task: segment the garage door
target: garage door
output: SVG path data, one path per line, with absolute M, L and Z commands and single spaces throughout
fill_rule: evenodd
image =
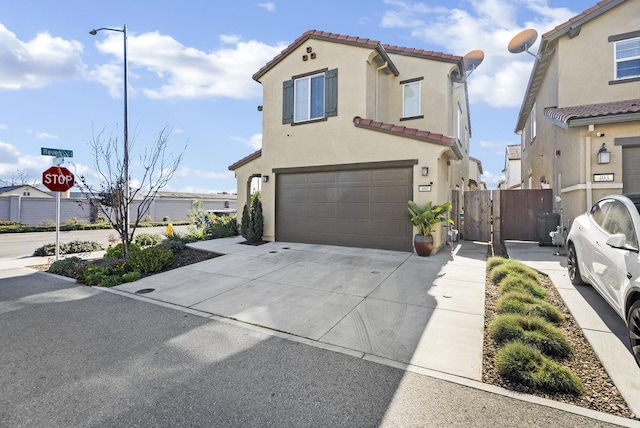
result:
M 640 168 L 637 166 L 640 165 L 640 146 L 633 146 L 631 147 L 623 147 L 622 151 L 623 185 L 623 193 L 640 193 Z
M 407 218 L 407 201 L 412 199 L 412 167 L 390 168 L 311 172 L 281 173 L 277 175 L 276 192 L 276 240 L 281 241 L 311 243 L 407 251 L 412 251 L 412 227 Z

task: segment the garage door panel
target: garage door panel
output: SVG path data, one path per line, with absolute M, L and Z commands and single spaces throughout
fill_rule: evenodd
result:
M 276 176 L 276 239 L 284 241 L 315 243 L 408 251 L 412 250 L 412 230 L 406 214 L 406 203 L 412 196 L 412 167 L 401 168 L 352 170 L 329 172 L 281 173 Z
M 630 147 L 623 147 L 622 167 L 623 171 L 623 193 L 636 193 L 640 192 L 640 168 L 637 166 L 640 165 L 640 147 L 634 146 Z

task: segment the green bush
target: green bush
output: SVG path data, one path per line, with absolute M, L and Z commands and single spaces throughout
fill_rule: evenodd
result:
M 571 346 L 562 331 L 547 321 L 539 317 L 519 315 L 520 314 L 502 314 L 496 316 L 489 325 L 489 333 L 499 345 L 510 341 L 517 340 L 536 348 L 545 354 L 551 356 L 563 358 L 568 357 L 572 352 Z
M 492 257 L 488 258 L 487 262 L 487 266 L 489 270 L 491 270 L 495 267 L 500 265 L 506 262 L 508 259 L 501 257 L 494 256 L 496 257 Z
M 123 243 L 119 243 L 114 246 L 108 246 L 105 253 L 105 257 L 108 257 L 116 259 L 121 259 L 124 257 L 123 248 Z M 137 243 L 131 242 L 129 247 L 130 253 L 141 250 L 141 248 Z
M 529 267 L 518 261 L 510 259 L 507 259 L 490 269 L 490 275 L 492 280 L 497 283 L 500 283 L 503 278 L 510 274 L 517 273 L 527 277 L 539 283 L 539 275 L 537 271 Z
M 241 224 L 240 231 L 241 235 L 243 238 L 248 239 L 248 232 L 250 219 L 249 208 L 249 204 L 245 204 L 243 210 L 241 220 Z
M 584 386 L 578 377 L 570 370 L 546 357 L 538 350 L 518 341 L 513 341 L 502 347 L 496 354 L 495 365 L 499 374 L 510 381 L 537 388 L 550 393 L 568 393 L 578 395 L 584 391 Z
M 102 250 L 102 246 L 98 243 L 94 241 L 88 241 L 76 240 L 69 243 L 59 243 L 59 250 L 60 254 L 70 254 L 85 253 Z M 55 255 L 55 243 L 49 243 L 38 248 L 34 251 L 33 256 L 43 257 L 44 256 L 51 256 Z
M 155 245 L 162 242 L 163 238 L 160 234 L 154 233 L 138 233 L 134 238 L 133 242 L 141 247 L 147 247 Z
M 512 313 L 524 315 L 538 316 L 550 322 L 557 324 L 561 323 L 565 318 L 558 309 L 549 303 L 525 293 L 517 292 L 509 292 L 498 298 L 496 310 L 498 314 L 507 313 Z
M 86 261 L 78 257 L 73 256 L 65 259 L 58 260 L 52 263 L 47 272 L 60 275 L 77 279 L 80 279 L 81 275 L 79 274 L 87 263 Z
M 138 271 L 132 271 L 134 272 L 129 272 L 122 275 L 122 278 L 124 282 L 133 282 L 141 278 L 141 273 Z
M 159 245 L 131 252 L 127 261 L 126 264 L 127 271 L 138 271 L 142 273 L 152 273 L 160 271 L 173 263 L 174 257 L 172 250 L 165 246 Z
M 227 215 L 223 216 L 217 216 L 211 219 L 209 225 L 206 230 L 206 235 L 211 238 L 221 238 L 233 236 L 237 235 L 237 221 L 235 215 Z
M 187 241 L 180 235 L 174 232 L 173 236 L 169 237 L 163 241 L 160 245 L 166 246 L 172 250 L 173 254 L 176 254 L 182 251 L 186 246 Z
M 112 287 L 120 284 L 124 282 L 123 276 L 126 272 L 121 267 L 115 266 L 85 266 L 83 282 L 87 285 L 91 286 Z
M 520 273 L 511 273 L 502 279 L 500 283 L 500 288 L 503 293 L 514 292 L 520 292 L 532 295 L 534 297 L 544 299 L 547 294 L 546 290 L 540 285 L 539 281 L 531 279 L 531 278 Z

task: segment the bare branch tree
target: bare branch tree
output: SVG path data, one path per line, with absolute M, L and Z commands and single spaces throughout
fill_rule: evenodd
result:
M 167 154 L 169 136 L 172 130 L 166 125 L 159 133 L 154 143 L 145 149 L 143 154 L 139 155 L 139 166 L 143 171 L 139 187 L 135 189 L 130 189 L 128 199 L 124 187 L 124 163 L 122 154 L 118 149 L 120 145 L 118 138 L 111 135 L 104 137 L 104 130 L 94 135 L 89 144 L 92 153 L 99 186 L 93 185 L 85 175 L 79 175 L 79 188 L 104 215 L 120 237 L 126 258 L 129 253 L 129 248 L 137 227 L 159 191 L 166 186 L 173 176 L 182 160 L 186 145 L 180 155 Z M 139 202 L 135 215 L 128 212 L 134 200 Z M 129 217 L 129 225 L 126 224 Z
M 10 179 L 4 179 L 0 180 L 9 186 L 20 185 L 29 185 L 34 186 L 39 182 L 32 175 L 25 171 L 20 170 L 16 170 L 12 175 Z

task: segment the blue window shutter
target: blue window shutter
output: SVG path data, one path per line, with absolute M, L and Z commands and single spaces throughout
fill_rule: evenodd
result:
M 289 124 L 293 123 L 294 105 L 294 80 L 283 81 L 283 117 L 282 124 Z
M 325 117 L 337 116 L 338 104 L 338 69 L 333 69 L 325 72 Z

